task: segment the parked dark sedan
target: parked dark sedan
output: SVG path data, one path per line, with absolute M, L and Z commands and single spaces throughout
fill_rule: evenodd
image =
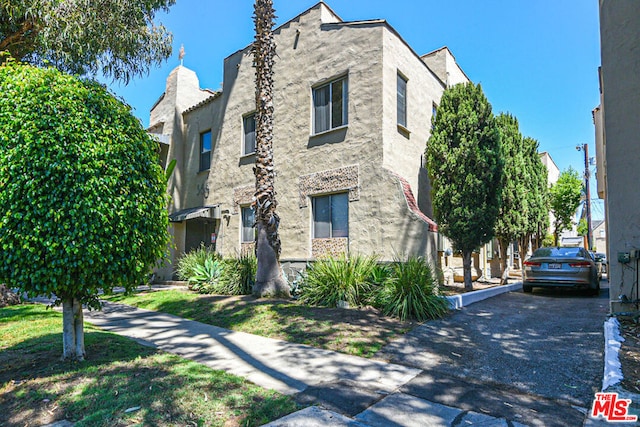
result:
M 592 295 L 598 295 L 600 290 L 600 283 L 598 269 L 594 260 L 585 248 L 575 247 L 542 247 L 535 251 L 524 263 L 524 271 L 523 292 L 531 292 L 533 287 L 570 287 L 588 289 Z

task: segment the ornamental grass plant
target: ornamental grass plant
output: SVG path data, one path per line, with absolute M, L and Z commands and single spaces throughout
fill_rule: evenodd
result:
M 243 254 L 238 257 L 226 258 L 223 260 L 222 273 L 215 289 L 216 293 L 224 295 L 247 295 L 251 294 L 256 275 L 257 267 L 257 259 L 254 254 Z
M 307 304 L 334 307 L 345 302 L 352 307 L 359 307 L 367 304 L 372 296 L 374 287 L 372 278 L 378 264 L 377 256 L 347 255 L 342 254 L 338 257 L 327 257 L 318 260 L 308 266 L 299 288 L 300 296 L 300 301 Z
M 439 295 L 437 278 L 435 269 L 421 257 L 411 256 L 405 261 L 397 259 L 390 266 L 391 274 L 379 289 L 375 298 L 375 305 L 382 310 L 383 314 L 405 320 L 410 318 L 421 321 L 443 317 L 448 311 L 449 307 L 447 300 Z

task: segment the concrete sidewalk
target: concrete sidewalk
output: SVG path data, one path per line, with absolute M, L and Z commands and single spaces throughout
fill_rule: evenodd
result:
M 129 337 L 146 344 L 248 379 L 258 385 L 287 394 L 295 394 L 298 402 L 311 405 L 320 403 L 321 407 L 310 407 L 273 422 L 268 426 L 428 426 L 480 425 L 485 426 L 524 426 L 515 422 L 450 407 L 399 392 L 400 388 L 421 374 L 421 370 L 375 360 L 358 357 L 224 329 L 170 315 L 106 302 L 102 311 L 85 313 L 85 320 L 103 329 Z

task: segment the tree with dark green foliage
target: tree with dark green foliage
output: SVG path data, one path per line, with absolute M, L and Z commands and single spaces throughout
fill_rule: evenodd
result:
M 432 196 L 435 216 L 441 233 L 450 238 L 455 248 L 463 253 L 464 282 L 466 289 L 472 289 L 471 270 L 471 256 L 473 251 L 493 238 L 496 220 L 499 212 L 504 160 L 498 131 L 490 104 L 487 100 L 480 85 L 469 83 L 454 86 L 444 91 L 433 125 L 432 134 L 427 143 L 426 154 L 427 166 L 432 186 Z
M 105 0 L 97 1 L 75 0 L 0 0 L 0 52 L 7 51 L 14 59 L 38 65 L 49 64 L 72 74 L 84 75 L 101 73 L 108 77 L 127 82 L 133 77 L 146 74 L 152 64 L 158 65 L 171 55 L 172 36 L 163 26 L 154 24 L 155 15 L 160 11 L 167 12 L 176 0 Z
M 528 209 L 527 214 L 526 241 L 530 241 L 532 236 L 536 236 L 536 248 L 540 246 L 547 233 L 549 226 L 549 201 L 548 172 L 546 166 L 542 163 L 538 150 L 539 145 L 538 141 L 530 137 L 525 137 L 523 140 L 526 168 L 528 175 L 526 183 L 527 190 L 526 192 Z
M 147 281 L 151 269 L 164 255 L 169 240 L 165 178 L 158 156 L 158 145 L 131 113 L 131 109 L 113 96 L 99 83 L 66 75 L 55 69 L 16 64 L 10 61 L 0 69 L 0 281 L 30 295 L 52 297 L 63 307 L 63 358 L 81 360 L 85 357 L 82 304 L 99 310 L 98 291 L 108 292 L 118 285 L 130 290 Z
M 557 181 L 550 189 L 550 207 L 555 217 L 554 228 L 554 235 L 555 245 L 558 245 L 559 234 L 565 230 L 571 229 L 573 224 L 572 219 L 581 201 L 583 183 L 577 171 L 570 167 L 561 173 Z
M 496 222 L 495 233 L 499 243 L 502 263 L 502 270 L 505 271 L 508 267 L 507 248 L 514 241 L 518 240 L 524 235 L 528 220 L 528 208 L 527 188 L 528 178 L 523 147 L 523 138 L 519 130 L 518 120 L 510 114 L 500 113 L 496 118 L 496 124 L 500 133 L 504 158 L 503 179 L 501 190 L 501 206 L 499 215 Z

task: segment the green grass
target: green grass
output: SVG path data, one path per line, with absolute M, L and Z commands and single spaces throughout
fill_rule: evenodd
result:
M 393 338 L 410 330 L 414 324 L 380 316 L 378 312 L 369 310 L 311 307 L 287 300 L 256 299 L 250 296 L 230 297 L 199 295 L 193 292 L 174 290 L 166 290 L 127 296 L 121 294 L 104 297 L 105 299 L 146 309 L 173 314 L 181 317 L 224 328 L 288 341 L 370 358 Z
M 137 425 L 172 426 L 176 425 L 237 426 L 261 425 L 298 409 L 291 398 L 256 386 L 238 377 L 210 369 L 202 365 L 140 345 L 133 341 L 86 325 L 85 338 L 87 357 L 85 362 L 63 362 L 59 360 L 62 352 L 62 314 L 39 305 L 24 304 L 0 309 L 0 426 L 42 425 L 60 419 L 67 419 L 79 426 L 114 426 Z M 137 411 L 125 414 L 125 409 L 139 407 Z

